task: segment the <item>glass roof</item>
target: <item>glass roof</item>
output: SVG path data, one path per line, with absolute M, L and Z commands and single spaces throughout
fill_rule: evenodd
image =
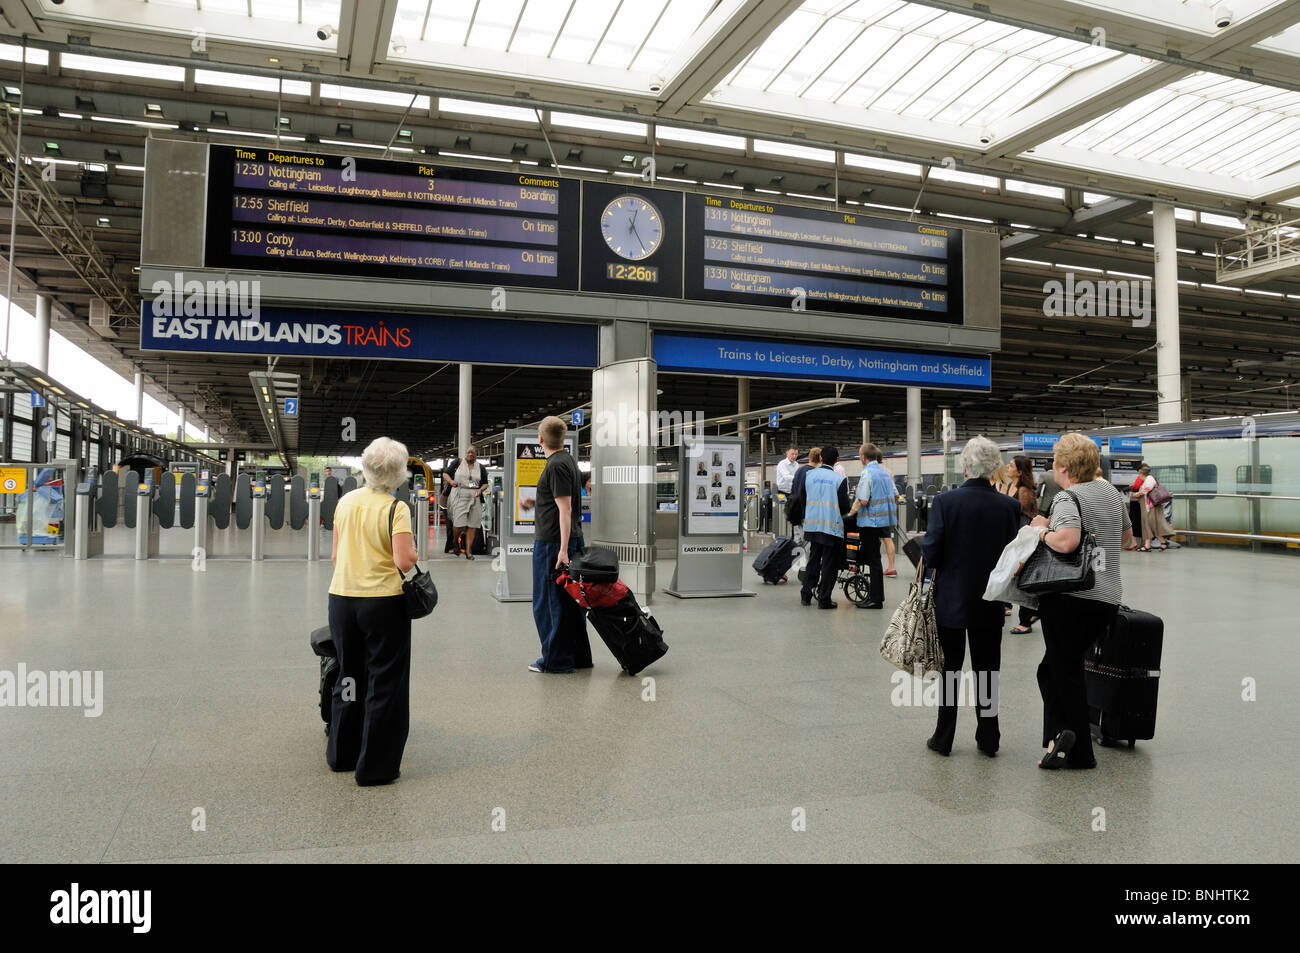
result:
M 1056 143 L 1097 153 L 1252 181 L 1294 164 L 1300 151 L 1300 93 L 1205 73 L 1196 73 L 1147 95 L 1055 139 Z
M 284 21 L 317 25 L 329 24 L 338 27 L 341 4 L 341 0 L 140 0 L 152 6 L 177 7 L 190 11 L 243 16 L 258 20 Z
M 1123 55 L 1084 43 L 899 0 L 807 0 L 725 79 L 723 87 L 778 93 L 860 109 L 883 110 L 900 115 L 959 125 L 984 125 L 1026 104 L 1076 70 Z
M 457 46 L 495 56 L 482 59 L 485 66 L 498 57 L 538 57 L 558 63 L 601 66 L 621 70 L 655 74 L 665 69 L 718 4 L 689 0 L 437 0 L 398 0 L 393 29 L 393 58 L 424 62 L 439 62 L 438 47 Z M 734 0 L 722 5 L 735 6 Z

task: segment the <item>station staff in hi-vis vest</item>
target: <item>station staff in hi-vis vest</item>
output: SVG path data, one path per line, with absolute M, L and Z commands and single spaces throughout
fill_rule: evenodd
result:
M 832 470 L 839 457 L 837 448 L 829 446 L 821 448 L 821 465 L 805 472 L 803 489 L 805 501 L 803 523 L 805 542 L 809 548 L 808 562 L 801 594 L 801 605 L 809 606 L 815 591 L 820 609 L 831 609 L 838 605 L 829 599 L 845 556 L 845 537 L 844 518 L 851 508 L 846 479 Z

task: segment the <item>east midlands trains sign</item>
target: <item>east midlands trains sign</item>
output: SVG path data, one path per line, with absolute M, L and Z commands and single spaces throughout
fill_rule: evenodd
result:
M 462 362 L 592 368 L 597 364 L 597 334 L 595 326 L 499 319 L 394 314 L 340 310 L 258 307 L 255 318 L 246 316 L 231 308 L 224 313 L 189 313 L 146 298 L 142 310 L 140 349 L 150 351 Z

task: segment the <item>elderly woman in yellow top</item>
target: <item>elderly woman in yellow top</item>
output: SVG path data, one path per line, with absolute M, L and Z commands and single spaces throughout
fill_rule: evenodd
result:
M 408 478 L 406 446 L 382 436 L 368 445 L 361 457 L 365 486 L 340 498 L 334 517 L 332 560 L 335 568 L 329 591 L 329 621 L 339 663 L 326 758 L 334 771 L 354 771 L 357 785 L 387 784 L 397 779 L 409 727 L 409 685 L 411 622 L 405 608 L 402 586 L 404 574 L 416 564 L 416 552 L 409 506 L 392 495 Z

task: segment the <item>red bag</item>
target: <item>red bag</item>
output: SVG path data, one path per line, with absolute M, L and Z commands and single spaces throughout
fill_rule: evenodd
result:
M 556 578 L 556 584 L 562 588 L 584 609 L 614 606 L 625 596 L 631 592 L 620 579 L 610 583 L 583 583 L 569 578 L 567 572 L 560 572 Z

